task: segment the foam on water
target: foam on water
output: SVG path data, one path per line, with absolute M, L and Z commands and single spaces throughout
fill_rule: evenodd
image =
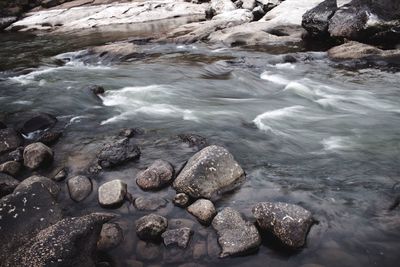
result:
M 266 80 L 279 85 L 286 85 L 290 83 L 290 80 L 289 80 L 282 76 L 277 74 L 272 74 L 272 73 L 268 71 L 264 71 L 260 76 L 261 79 Z
M 292 70 L 296 68 L 296 66 L 294 64 L 290 63 L 279 63 L 274 66 L 278 69 L 282 69 L 287 70 L 289 69 Z
M 331 137 L 323 139 L 322 142 L 321 142 L 325 150 L 332 151 L 346 150 L 350 148 L 351 146 L 351 142 L 349 137 L 335 136 L 331 136 Z
M 9 80 L 13 81 L 20 84 L 25 85 L 30 84 L 36 82 L 41 82 L 43 76 L 49 73 L 55 72 L 56 71 L 58 67 L 50 67 L 46 68 L 40 68 L 27 74 L 17 76 L 13 77 L 10 77 Z

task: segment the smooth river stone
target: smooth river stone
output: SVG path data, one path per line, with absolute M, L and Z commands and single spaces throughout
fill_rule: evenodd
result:
M 127 193 L 127 184 L 123 182 L 120 180 L 114 180 L 109 182 L 105 183 L 99 187 L 98 192 L 98 200 L 101 206 L 106 207 L 115 207 L 122 204 Z

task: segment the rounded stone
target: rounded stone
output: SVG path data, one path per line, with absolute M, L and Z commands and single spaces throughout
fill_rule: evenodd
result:
M 121 228 L 118 224 L 114 223 L 104 223 L 102 227 L 99 240 L 97 242 L 97 246 L 98 250 L 103 251 L 107 251 L 112 249 L 116 247 L 122 242 L 123 238 L 123 232 Z
M 168 203 L 165 199 L 157 197 L 139 197 L 135 199 L 134 204 L 137 209 L 143 211 L 154 211 L 159 209 L 165 207 Z
M 69 179 L 67 183 L 71 199 L 77 202 L 79 202 L 83 200 L 87 197 L 88 197 L 92 190 L 92 184 L 90 179 L 85 176 L 79 175 L 80 176 L 75 176 Z
M 143 240 L 156 240 L 160 238 L 162 233 L 167 229 L 168 223 L 167 219 L 166 218 L 159 215 L 154 214 L 150 214 L 139 218 L 136 222 L 136 232 L 139 238 Z
M 188 195 L 184 193 L 179 193 L 177 194 L 176 194 L 173 200 L 173 202 L 176 206 L 181 207 L 187 207 L 188 204 L 190 199 Z
M 186 248 L 189 242 L 192 232 L 190 228 L 185 227 L 177 229 L 169 230 L 168 230 L 163 233 L 162 236 L 164 244 L 166 247 L 175 246 L 182 248 Z
M 33 170 L 48 164 L 53 160 L 53 151 L 48 147 L 42 143 L 38 142 L 29 145 L 25 148 L 23 153 L 24 163 L 25 166 Z
M 127 184 L 123 182 L 120 180 L 114 180 L 109 182 L 105 183 L 99 187 L 98 192 L 98 200 L 101 206 L 106 207 L 113 207 L 121 205 L 127 193 Z
M 144 190 L 155 190 L 160 189 L 170 182 L 173 178 L 174 170 L 172 166 L 169 162 L 162 160 L 157 160 L 145 170 L 141 172 L 137 175 L 136 181 L 139 187 Z
M 200 223 L 207 225 L 209 225 L 212 220 L 216 214 L 216 210 L 214 205 L 210 200 L 204 199 L 199 199 L 187 208 L 187 211 L 197 218 Z
M 58 193 L 60 192 L 60 188 L 59 187 L 55 182 L 48 178 L 43 176 L 33 175 L 35 176 L 31 176 L 24 180 L 19 184 L 15 190 L 16 191 L 21 191 L 25 189 L 26 188 L 30 187 L 35 183 L 39 183 L 43 185 L 49 192 L 53 197 L 57 197 Z
M 0 172 L 1 172 L 14 176 L 16 176 L 19 172 L 21 168 L 21 163 L 20 163 L 16 161 L 9 161 L 0 165 Z

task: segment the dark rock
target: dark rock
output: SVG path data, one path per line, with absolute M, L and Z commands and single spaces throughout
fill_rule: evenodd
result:
M 144 190 L 155 190 L 160 189 L 169 183 L 173 179 L 174 171 L 173 167 L 169 162 L 162 160 L 157 160 L 145 170 L 139 173 L 136 178 L 136 181 L 139 187 Z
M 4 123 L 0 121 L 0 130 L 4 129 L 8 128 L 7 127 Z
M 231 190 L 239 185 L 245 179 L 245 174 L 243 170 L 235 160 L 233 156 L 223 147 L 213 145 L 203 149 L 192 156 L 181 172 L 175 180 L 173 186 L 177 192 L 185 193 L 194 198 L 214 198 L 227 191 Z
M 205 11 L 205 16 L 207 20 L 211 20 L 216 14 L 216 12 L 214 8 L 211 7 L 209 8 Z
M 21 168 L 22 167 L 20 162 L 14 161 L 9 161 L 0 165 L 0 172 L 2 172 L 10 175 L 15 177 L 19 172 Z
M 160 238 L 162 233 L 167 229 L 168 223 L 167 219 L 161 216 L 154 214 L 150 214 L 139 218 L 136 222 L 136 232 L 139 238 L 143 240 L 156 240 Z
M 24 122 L 20 130 L 20 131 L 23 135 L 28 136 L 33 133 L 40 131 L 43 131 L 50 128 L 54 127 L 58 120 L 53 116 L 49 114 L 45 113 L 40 113 L 35 116 L 31 118 Z
M 79 202 L 83 200 L 87 197 L 88 197 L 92 190 L 92 184 L 90 179 L 85 176 L 80 175 L 70 178 L 67 182 L 69 192 L 71 199 L 77 202 Z
M 89 89 L 93 94 L 97 95 L 101 95 L 105 93 L 105 89 L 101 86 L 95 85 L 93 85 L 89 87 Z
M 266 13 L 262 7 L 260 6 L 256 6 L 252 11 L 253 16 L 253 20 L 256 21 L 260 20 Z
M 182 248 L 186 248 L 189 242 L 192 232 L 190 228 L 183 227 L 185 228 L 182 228 L 170 230 L 165 231 L 162 235 L 163 240 L 164 244 L 166 247 L 175 246 Z
M 39 138 L 35 141 L 40 142 L 46 145 L 52 145 L 58 141 L 62 135 L 62 132 L 45 131 Z
M 157 197 L 139 197 L 135 199 L 134 204 L 137 209 L 143 211 L 154 211 L 158 210 L 158 209 L 166 206 L 168 202 L 165 199 Z
M 127 138 L 122 138 L 124 139 L 119 139 L 109 143 L 105 144 L 101 150 L 98 155 L 98 161 L 99 165 L 103 168 L 110 168 L 121 164 L 126 162 L 126 161 L 138 159 L 140 156 L 140 150 L 138 146 L 134 144 L 132 140 Z
M 302 25 L 312 37 L 325 36 L 329 36 L 328 28 L 329 26 L 329 21 L 337 9 L 337 0 L 326 0 L 321 3 L 314 8 L 308 11 L 303 15 L 302 20 Z
M 5 29 L 13 23 L 17 21 L 18 19 L 18 17 L 14 16 L 9 16 L 5 17 L 0 17 L 0 31 L 4 30 Z
M 68 174 L 67 170 L 64 168 L 60 170 L 59 170 L 55 176 L 54 175 L 53 180 L 57 181 L 58 182 L 63 181 L 66 177 L 67 179 Z
M 24 190 L 27 188 L 31 188 L 33 184 L 38 183 L 48 190 L 49 193 L 55 198 L 57 197 L 60 191 L 59 187 L 55 182 L 48 178 L 47 177 L 34 175 L 24 180 L 16 187 L 15 192 Z
M 14 130 L 10 128 L 5 128 L 7 129 L 1 129 L 0 132 L 0 154 L 6 152 L 14 150 L 18 148 L 18 147 L 22 145 L 22 139 L 20 135 Z
M 0 198 L 1 198 L 9 194 L 11 194 L 18 185 L 19 183 L 19 181 L 14 178 L 13 177 L 3 173 L 0 173 Z
M 22 147 L 18 147 L 18 148 L 8 154 L 9 159 L 13 161 L 22 162 L 23 160 L 23 154 L 24 148 Z
M 122 129 L 119 133 L 120 136 L 124 137 L 131 138 L 137 135 L 137 134 L 141 134 L 142 132 L 142 130 L 141 129 L 133 128 L 124 128 L 126 129 Z
M 182 140 L 182 141 L 186 143 L 191 147 L 198 147 L 200 150 L 208 145 L 208 143 L 207 139 L 199 135 L 195 134 L 190 134 L 190 133 L 188 134 L 181 134 L 177 136 Z
M 101 206 L 106 207 L 116 207 L 121 205 L 122 204 L 127 193 L 127 184 L 123 182 L 120 180 L 115 180 L 105 183 L 99 187 L 98 192 L 98 200 Z
M 42 143 L 37 142 L 39 143 L 34 143 L 29 145 L 25 148 L 23 153 L 24 163 L 25 166 L 33 170 L 38 168 L 41 167 L 49 165 L 52 162 L 53 158 L 53 151 L 48 147 Z
M 197 218 L 200 223 L 207 225 L 209 225 L 216 214 L 216 210 L 214 205 L 210 200 L 204 199 L 200 199 L 191 204 L 187 209 L 187 211 Z
M 107 251 L 112 249 L 116 247 L 122 242 L 123 238 L 123 232 L 121 228 L 118 224 L 114 223 L 104 223 L 102 227 L 99 240 L 97 242 L 97 249 L 101 251 Z
M 304 246 L 308 232 L 313 222 L 311 213 L 298 205 L 290 204 L 279 202 L 275 203 L 267 202 L 260 202 L 252 210 L 253 214 L 256 219 L 259 226 L 263 231 L 269 231 L 282 242 L 282 244 L 290 248 L 296 249 Z
M 176 194 L 173 200 L 173 202 L 176 206 L 181 207 L 187 207 L 188 203 L 189 205 L 189 200 L 190 200 L 188 195 L 184 193 L 179 193 L 177 194 Z
M 242 255 L 257 250 L 261 243 L 261 238 L 259 233 L 256 227 L 251 223 L 244 220 L 240 214 L 240 213 L 233 209 L 228 207 L 229 208 L 225 208 L 216 215 L 212 222 L 213 228 L 217 231 L 218 237 L 218 241 L 223 251 L 220 253 L 220 257 L 225 257 L 229 256 Z

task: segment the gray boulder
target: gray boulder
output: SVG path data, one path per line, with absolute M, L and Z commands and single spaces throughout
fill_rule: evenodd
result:
M 183 228 L 182 228 L 170 230 L 165 231 L 162 235 L 163 241 L 165 246 L 167 247 L 171 247 L 176 246 L 180 248 L 186 248 L 189 242 L 192 232 L 190 228 L 185 227 Z
M 32 187 L 33 184 L 37 183 L 41 184 L 41 186 L 45 187 L 51 195 L 55 198 L 57 197 L 60 191 L 59 187 L 55 182 L 48 178 L 43 176 L 34 175 L 29 177 L 24 180 L 16 187 L 15 192 L 24 190 L 24 189 Z
M 177 192 L 185 193 L 194 198 L 214 198 L 226 191 L 232 190 L 234 188 L 244 180 L 245 174 L 243 170 L 230 153 L 223 147 L 213 145 L 205 148 L 193 155 L 189 160 L 174 182 L 173 186 Z
M 104 223 L 102 227 L 99 240 L 97 242 L 97 249 L 101 251 L 107 251 L 112 249 L 116 247 L 122 242 L 123 238 L 123 232 L 121 228 L 118 224 L 114 223 Z
M 261 238 L 259 233 L 256 227 L 252 223 L 245 221 L 242 217 L 239 212 L 229 207 L 225 208 L 216 215 L 212 222 L 213 228 L 217 231 L 218 237 L 218 242 L 222 249 L 220 256 L 221 257 L 233 256 L 238 255 L 243 255 L 258 249 L 261 243 Z
M 217 213 L 214 205 L 210 200 L 204 199 L 200 199 L 191 204 L 187 209 L 187 211 L 197 218 L 198 221 L 203 224 L 208 225 L 209 225 L 216 214 Z
M 139 218 L 136 222 L 136 232 L 139 238 L 143 240 L 156 240 L 160 238 L 162 233 L 165 232 L 168 226 L 168 222 L 167 219 L 159 215 L 154 214 L 150 214 Z
M 1 129 L 0 132 L 0 154 L 6 152 L 14 150 L 18 148 L 18 147 L 22 145 L 22 139 L 20 135 L 14 130 L 10 128 L 5 128 L 7 129 Z
M 127 193 L 127 184 L 123 182 L 120 180 L 114 180 L 109 182 L 105 183 L 99 187 L 98 192 L 98 200 L 101 206 L 106 207 L 115 207 L 121 205 Z
M 145 170 L 139 173 L 136 178 L 136 181 L 139 187 L 144 190 L 155 190 L 160 189 L 173 180 L 174 170 L 172 166 L 169 162 L 162 160 L 157 160 Z
M 141 211 L 155 211 L 166 206 L 168 204 L 167 200 L 164 199 L 159 197 L 152 196 L 150 197 L 139 197 L 135 199 L 134 204 L 137 209 Z
M 69 192 L 71 199 L 77 202 L 79 202 L 83 200 L 87 197 L 88 197 L 92 190 L 92 184 L 90 179 L 85 176 L 80 175 L 70 178 L 67 182 Z
M 311 212 L 297 205 L 278 202 L 274 203 L 270 202 L 262 202 L 255 205 L 252 211 L 257 223 L 262 230 L 270 232 L 282 242 L 282 244 L 290 248 L 296 249 L 304 246 L 308 232 L 314 221 L 313 220 Z
M 16 176 L 19 172 L 21 168 L 22 167 L 20 162 L 14 161 L 9 161 L 0 165 L 0 172 L 2 172 L 8 174 L 12 176 Z
M 24 163 L 25 166 L 33 170 L 38 168 L 44 166 L 48 165 L 53 159 L 53 151 L 48 147 L 42 143 L 38 142 L 29 145 L 25 148 L 23 153 Z
M 128 161 L 138 159 L 140 156 L 140 150 L 138 146 L 134 144 L 132 139 L 123 138 L 104 144 L 97 157 L 98 159 L 98 164 L 103 168 L 110 168 L 119 165 Z
M 319 4 L 314 8 L 308 11 L 303 15 L 302 20 L 302 25 L 312 37 L 329 36 L 328 28 L 329 26 L 329 19 L 333 16 L 337 9 L 337 0 L 326 0 Z
M 18 185 L 20 182 L 11 176 L 4 173 L 0 173 L 0 198 L 1 198 L 9 194 L 11 194 Z

